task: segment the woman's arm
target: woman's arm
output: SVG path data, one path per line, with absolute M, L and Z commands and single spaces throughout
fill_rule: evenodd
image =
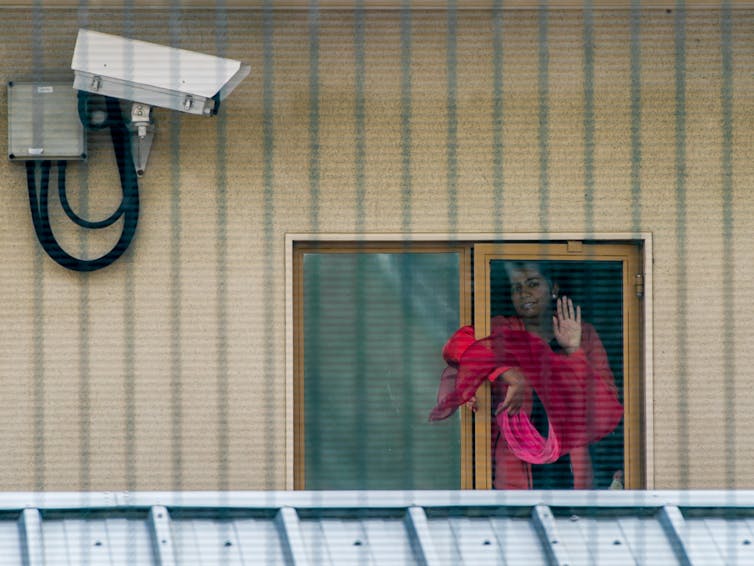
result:
M 584 322 L 583 329 L 582 348 L 592 371 L 617 395 L 617 389 L 615 385 L 614 375 L 611 370 L 609 360 L 605 349 L 595 328 L 590 324 Z

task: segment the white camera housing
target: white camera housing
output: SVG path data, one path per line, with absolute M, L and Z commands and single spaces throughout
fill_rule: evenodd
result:
M 78 90 L 199 115 L 210 115 L 216 112 L 216 101 L 221 101 L 250 73 L 250 67 L 238 61 L 186 50 L 84 29 L 79 29 L 71 66 L 74 73 L 73 87 Z

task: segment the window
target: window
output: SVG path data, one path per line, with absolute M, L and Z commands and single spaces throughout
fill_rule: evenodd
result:
M 620 471 L 626 487 L 639 488 L 646 486 L 642 447 L 641 310 L 636 285 L 641 273 L 641 249 L 637 243 L 568 242 L 495 243 L 345 243 L 299 242 L 293 246 L 293 319 L 294 487 L 298 489 L 425 489 L 492 488 L 493 482 L 492 398 L 489 383 L 478 389 L 476 413 L 463 407 L 447 420 L 430 424 L 427 417 L 436 400 L 439 378 L 445 366 L 440 353 L 446 341 L 460 325 L 473 324 L 478 338 L 490 334 L 494 317 L 514 315 L 506 265 L 513 261 L 538 262 L 554 274 L 561 293 L 571 297 L 602 340 L 625 416 L 612 433 L 590 447 L 595 488 L 606 488 Z
M 627 487 L 638 488 L 646 486 L 641 444 L 642 418 L 642 399 L 639 343 L 641 326 L 640 314 L 641 272 L 638 247 L 633 244 L 619 244 L 570 242 L 566 243 L 552 243 L 478 244 L 474 246 L 475 277 L 474 292 L 475 329 L 478 338 L 490 334 L 492 317 L 514 314 L 510 301 L 510 282 L 504 267 L 511 262 L 531 262 L 546 266 L 553 281 L 559 285 L 559 294 L 570 297 L 582 309 L 582 318 L 593 326 L 604 347 L 624 411 L 624 418 L 614 431 L 590 447 L 595 489 L 611 486 L 615 473 Z M 492 412 L 489 385 L 479 393 L 479 408 L 475 416 L 475 453 L 476 467 L 475 488 L 488 488 L 492 486 L 491 421 Z

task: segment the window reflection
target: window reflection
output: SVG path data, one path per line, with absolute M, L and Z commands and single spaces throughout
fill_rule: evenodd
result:
M 460 485 L 460 424 L 457 416 L 438 427 L 428 423 L 426 416 L 436 395 L 437 376 L 442 370 L 442 361 L 436 354 L 460 321 L 460 301 L 459 292 L 460 260 L 458 253 L 306 253 L 303 262 L 304 397 L 305 483 L 306 489 L 458 489 Z

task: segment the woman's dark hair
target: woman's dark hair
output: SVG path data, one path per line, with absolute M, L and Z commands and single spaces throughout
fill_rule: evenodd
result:
M 547 261 L 523 260 L 512 260 L 510 261 L 505 261 L 504 265 L 506 274 L 510 280 L 511 275 L 514 271 L 518 271 L 524 269 L 533 269 L 539 272 L 551 288 L 554 282 L 553 273 L 551 262 Z

